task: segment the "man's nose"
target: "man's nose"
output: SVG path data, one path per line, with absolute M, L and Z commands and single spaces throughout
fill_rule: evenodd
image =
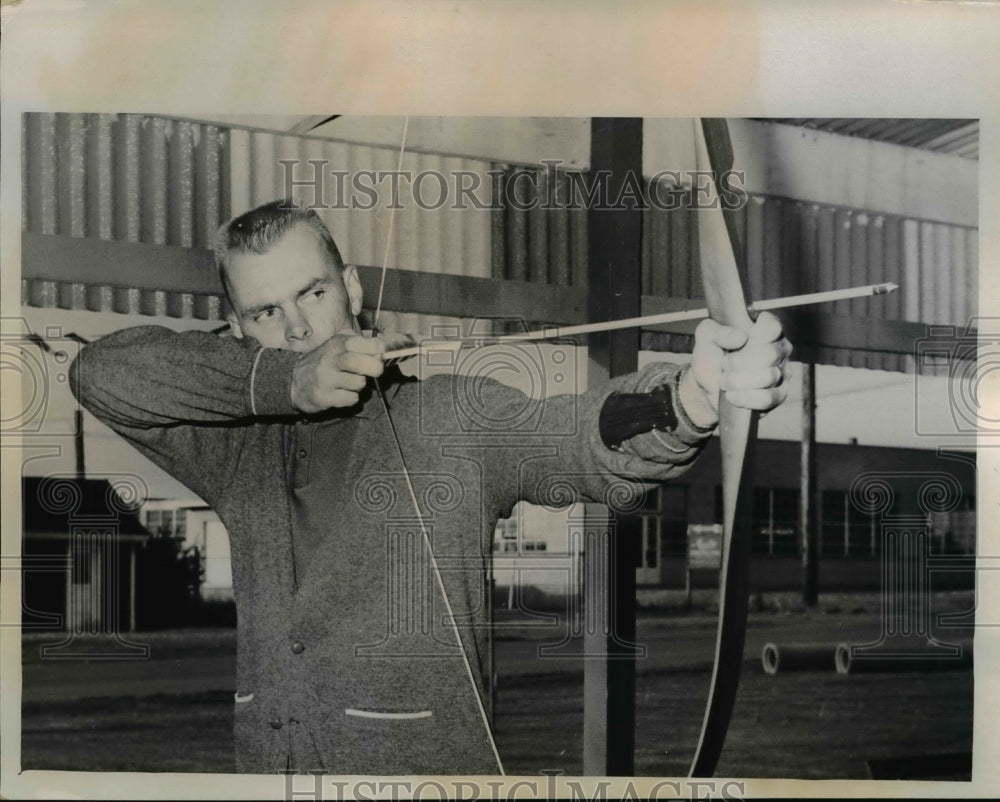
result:
M 311 336 L 312 330 L 306 318 L 297 310 L 289 313 L 286 319 L 286 339 L 290 341 L 293 340 L 304 340 Z

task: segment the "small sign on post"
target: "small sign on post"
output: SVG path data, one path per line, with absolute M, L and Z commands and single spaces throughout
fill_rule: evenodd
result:
M 687 531 L 688 555 L 685 585 L 687 607 L 690 608 L 692 603 L 692 570 L 721 570 L 722 556 L 723 525 L 719 524 L 689 524 Z

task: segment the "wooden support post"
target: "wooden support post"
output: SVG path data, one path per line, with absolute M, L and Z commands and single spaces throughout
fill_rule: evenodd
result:
M 803 583 L 803 602 L 808 607 L 815 607 L 818 602 L 818 551 L 820 516 L 817 476 L 816 441 L 815 363 L 809 362 L 804 365 L 802 414 L 801 473 L 800 488 L 800 524 L 802 551 Z
M 137 623 L 136 614 L 136 585 L 137 573 L 136 569 L 137 557 L 136 552 L 138 547 L 135 542 L 131 542 L 129 549 L 129 583 L 128 590 L 129 632 L 135 632 Z
M 81 409 L 77 408 L 74 412 L 74 441 L 76 474 L 76 478 L 81 481 L 86 478 L 84 448 L 83 414 Z
M 588 515 L 584 557 L 584 649 L 584 775 L 632 776 L 634 769 L 635 693 L 635 553 L 637 542 L 636 519 L 608 519 L 603 507 Z M 598 181 L 607 173 L 607 196 L 595 198 L 588 212 L 588 318 L 594 322 L 639 314 L 641 298 L 641 209 L 613 207 L 627 181 L 641 181 L 642 119 L 594 118 L 591 125 L 591 180 Z M 637 370 L 639 333 L 636 329 L 592 335 L 589 346 L 589 385 Z
M 74 571 L 78 570 L 75 563 L 74 537 L 71 533 L 67 540 L 67 565 L 65 589 L 65 605 L 64 628 L 67 633 L 67 640 L 71 639 L 74 633 L 76 624 L 77 606 L 74 596 L 74 584 L 73 579 Z

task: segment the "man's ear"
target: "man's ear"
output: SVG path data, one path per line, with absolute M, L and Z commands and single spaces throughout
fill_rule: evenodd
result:
M 226 315 L 226 319 L 230 326 L 233 336 L 238 339 L 242 339 L 244 335 L 237 316 L 234 311 L 230 310 Z
M 356 317 L 361 313 L 363 300 L 363 291 L 356 266 L 352 265 L 345 265 L 343 271 L 343 279 L 350 303 L 351 313 Z

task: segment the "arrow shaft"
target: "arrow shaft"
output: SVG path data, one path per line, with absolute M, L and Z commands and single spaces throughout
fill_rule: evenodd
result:
M 483 337 L 434 342 L 434 349 L 452 347 L 478 347 L 505 343 L 544 340 L 635 327 L 699 320 L 710 316 L 707 307 L 594 323 L 560 327 L 551 327 L 520 333 L 490 337 Z M 776 298 L 758 302 L 750 306 L 750 312 L 757 312 L 844 300 L 890 293 L 897 289 L 897 284 L 883 283 L 874 285 Z M 420 354 L 422 345 L 386 352 L 385 359 L 402 359 Z

